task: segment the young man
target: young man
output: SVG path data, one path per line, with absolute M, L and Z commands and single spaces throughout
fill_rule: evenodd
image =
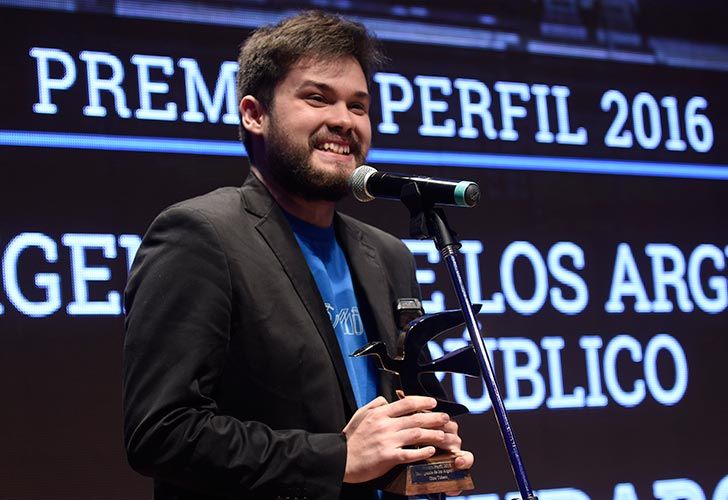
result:
M 456 425 L 443 413 L 424 412 L 435 406 L 433 398 L 411 396 L 395 402 L 390 384 L 380 377 L 369 361 L 348 356 L 355 348 L 378 338 L 394 349 L 397 330 L 392 308 L 397 298 L 419 296 L 412 256 L 397 238 L 334 211 L 334 203 L 346 194 L 348 176 L 363 162 L 371 142 L 368 78 L 381 57 L 367 32 L 361 25 L 330 15 L 312 11 L 256 31 L 240 50 L 238 83 L 242 138 L 251 161 L 251 173 L 241 188 L 225 188 L 168 208 L 152 223 L 137 254 L 126 292 L 127 323 L 124 357 L 125 440 L 130 463 L 136 470 L 155 478 L 155 499 L 247 498 L 375 498 L 370 482 L 397 465 L 426 458 L 435 453 L 435 446 L 457 453 L 456 467 L 471 467 L 473 455 L 461 450 Z

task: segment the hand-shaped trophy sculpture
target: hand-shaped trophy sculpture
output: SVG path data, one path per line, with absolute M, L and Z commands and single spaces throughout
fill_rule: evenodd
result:
M 480 371 L 474 349 L 468 346 L 449 353 L 435 360 L 430 360 L 425 354 L 428 341 L 451 329 L 464 323 L 462 310 L 449 310 L 437 314 L 421 316 L 409 322 L 400 334 L 397 356 L 393 357 L 389 355 L 384 342 L 372 342 L 354 352 L 353 357 L 374 355 L 379 368 L 398 375 L 402 394 L 410 395 L 425 395 L 437 398 L 437 405 L 433 411 L 441 411 L 453 416 L 467 413 L 468 409 L 463 405 L 442 399 L 440 395 L 430 393 L 422 382 L 421 374 L 430 372 L 445 372 L 458 373 L 478 378 Z M 473 483 L 468 470 L 456 470 L 453 465 L 455 457 L 452 453 L 442 452 L 423 462 L 407 465 L 396 470 L 385 477 L 384 490 L 405 495 L 430 494 L 473 489 Z M 475 305 L 476 312 L 480 309 L 480 305 Z M 411 301 L 419 303 L 416 299 L 405 299 Z

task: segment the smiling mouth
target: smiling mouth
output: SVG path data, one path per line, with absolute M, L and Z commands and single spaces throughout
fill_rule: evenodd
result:
M 333 152 L 342 155 L 349 155 L 351 151 L 350 152 L 351 147 L 347 144 L 340 144 L 332 142 L 325 142 L 315 146 L 315 148 L 322 151 Z

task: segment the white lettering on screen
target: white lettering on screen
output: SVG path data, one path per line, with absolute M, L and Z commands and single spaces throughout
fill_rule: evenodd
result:
M 132 118 L 132 111 L 127 104 L 127 92 L 125 86 L 129 84 L 123 61 L 111 53 L 87 50 L 79 52 L 77 60 L 68 52 L 53 48 L 34 47 L 30 51 L 30 56 L 36 59 L 36 67 L 38 82 L 38 102 L 33 105 L 33 112 L 43 114 L 58 114 L 58 105 L 53 102 L 53 92 L 69 91 L 77 81 L 77 66 L 83 63 L 86 69 L 87 105 L 82 108 L 83 115 L 91 117 L 106 117 L 108 113 L 106 105 L 102 100 L 102 95 L 109 95 L 112 99 L 116 115 L 122 118 Z M 211 93 L 197 61 L 190 58 L 181 58 L 176 62 L 183 74 L 186 111 L 180 116 L 183 121 L 197 123 L 205 121 L 233 125 L 238 123 L 236 88 L 237 62 L 224 60 L 221 64 Z M 169 81 L 174 75 L 173 59 L 166 56 L 135 54 L 128 60 L 136 67 L 136 82 L 139 94 L 139 106 L 133 113 L 134 119 L 172 121 L 178 119 L 177 103 L 167 101 L 162 108 L 155 108 L 152 104 L 152 95 L 164 96 L 170 93 Z M 151 69 L 160 70 L 164 79 L 152 78 Z M 51 76 L 53 68 L 62 70 L 62 76 Z
M 509 81 L 495 81 L 491 87 L 479 80 L 438 75 L 417 75 L 411 78 L 396 72 L 378 72 L 373 75 L 373 95 L 378 94 L 381 116 L 377 129 L 380 134 L 396 135 L 403 132 L 402 127 L 420 123 L 413 132 L 422 137 L 498 140 L 509 142 L 524 140 L 524 131 L 533 129 L 529 120 L 537 124 L 532 139 L 537 144 L 557 144 L 569 146 L 587 146 L 590 140 L 587 128 L 575 122 L 570 99 L 579 90 L 566 85 Z M 177 58 L 176 66 L 183 71 L 177 76 L 173 57 L 165 55 L 134 54 L 128 59 L 103 51 L 83 50 L 77 56 L 59 48 L 33 47 L 28 54 L 35 59 L 38 84 L 38 102 L 33 104 L 33 112 L 41 114 L 57 114 L 61 94 L 79 86 L 86 88 L 88 104 L 82 108 L 83 115 L 96 118 L 108 117 L 107 105 L 112 101 L 116 117 L 146 120 L 222 123 L 235 126 L 238 122 L 236 87 L 237 62 L 225 61 L 217 63 L 217 75 L 206 79 L 197 59 L 186 57 Z M 635 148 L 681 152 L 689 149 L 700 154 L 711 151 L 715 142 L 713 126 L 708 115 L 709 103 L 703 95 L 684 98 L 642 90 L 630 100 L 620 89 L 608 88 L 600 95 L 597 106 L 610 122 L 603 134 L 603 144 L 609 148 Z M 139 103 L 133 113 L 128 103 L 130 86 L 137 86 Z M 165 96 L 182 95 L 186 96 L 183 103 L 164 100 Z M 171 83 L 185 87 L 172 92 Z M 79 73 L 85 76 L 86 82 L 78 82 Z

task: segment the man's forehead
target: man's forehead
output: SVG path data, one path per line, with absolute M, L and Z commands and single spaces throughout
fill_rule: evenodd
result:
M 352 56 L 347 56 L 324 58 L 312 56 L 300 59 L 291 65 L 284 80 L 291 77 L 305 81 L 319 81 L 323 83 L 328 79 L 340 77 L 346 72 L 350 71 L 354 68 L 354 75 L 348 76 L 361 77 L 361 82 L 365 91 L 368 89 L 366 78 L 359 62 Z
M 303 70 L 311 68 L 320 68 L 327 67 L 336 68 L 341 66 L 345 63 L 354 63 L 361 69 L 359 62 L 353 55 L 330 56 L 308 55 L 300 58 L 291 64 L 291 69 L 296 68 Z

